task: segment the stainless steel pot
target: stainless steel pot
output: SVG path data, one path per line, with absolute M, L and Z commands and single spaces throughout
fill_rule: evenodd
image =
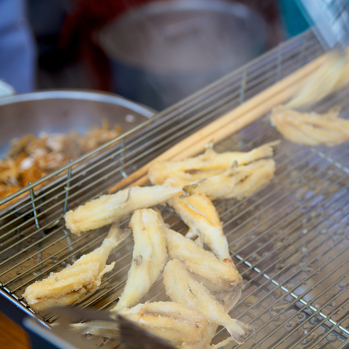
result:
M 113 94 L 90 91 L 79 91 L 48 91 L 23 94 L 2 98 L 0 100 L 0 158 L 5 156 L 9 148 L 11 139 L 29 134 L 37 135 L 44 131 L 50 133 L 68 132 L 74 130 L 83 133 L 93 124 L 101 125 L 101 121 L 104 117 L 109 121 L 111 125 L 118 124 L 122 127 L 123 131 L 128 131 L 154 114 L 154 110 Z
M 266 27 L 262 18 L 244 5 L 221 0 L 179 0 L 174 1 L 157 2 L 138 7 L 124 14 L 101 30 L 97 40 L 111 60 L 115 90 L 118 94 L 160 110 L 174 103 L 246 63 L 264 51 L 266 43 Z

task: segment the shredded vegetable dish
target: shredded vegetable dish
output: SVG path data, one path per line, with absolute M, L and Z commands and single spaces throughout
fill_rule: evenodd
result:
M 33 135 L 29 135 L 11 140 L 11 148 L 5 158 L 0 161 L 0 200 L 7 196 L 26 186 L 30 182 L 34 182 L 54 170 L 68 163 L 69 159 L 75 159 L 81 155 L 94 149 L 121 134 L 123 129 L 118 125 L 110 127 L 108 121 L 104 119 L 101 127 L 93 125 L 89 129 L 84 135 L 80 135 L 77 131 L 72 131 L 68 133 L 50 134 L 43 132 L 37 137 Z

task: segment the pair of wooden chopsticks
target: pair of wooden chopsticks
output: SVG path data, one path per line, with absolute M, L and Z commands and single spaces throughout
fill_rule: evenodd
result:
M 143 185 L 149 180 L 147 173 L 151 165 L 157 162 L 171 160 L 179 160 L 196 155 L 203 151 L 207 143 L 213 140 L 216 143 L 241 129 L 264 115 L 274 107 L 285 102 L 293 96 L 304 84 L 307 78 L 323 64 L 326 58 L 326 54 L 319 57 L 263 91 L 237 107 L 186 138 L 175 145 L 109 189 L 110 194 L 132 183 L 132 186 Z

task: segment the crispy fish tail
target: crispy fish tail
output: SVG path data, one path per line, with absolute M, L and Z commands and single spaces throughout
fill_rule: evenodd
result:
M 128 229 L 120 230 L 119 226 L 117 223 L 113 223 L 111 227 L 109 232 L 106 238 L 103 243 L 103 244 L 108 242 L 109 246 L 112 246 L 111 250 L 117 246 L 129 236 L 131 235 L 131 229 Z
M 247 338 L 255 332 L 255 329 L 251 326 L 240 321 L 235 319 L 230 320 L 230 324 L 226 326 L 226 328 L 229 333 L 232 337 L 238 344 L 242 344 Z

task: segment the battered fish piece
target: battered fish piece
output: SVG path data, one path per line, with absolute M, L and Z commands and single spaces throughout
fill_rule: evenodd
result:
M 188 184 L 205 178 L 222 174 L 229 169 L 234 162 L 237 162 L 239 166 L 248 164 L 259 159 L 270 157 L 273 155 L 273 147 L 280 143 L 279 141 L 275 141 L 256 148 L 248 152 L 232 152 L 216 153 L 213 149 L 211 144 L 208 145 L 205 153 L 198 156 L 178 161 L 168 161 L 156 163 L 151 166 L 148 172 L 148 176 L 153 184 L 162 184 L 169 178 L 175 178 L 183 180 L 184 183 Z
M 222 223 L 219 218 L 219 216 L 213 204 L 210 199 L 209 200 L 205 194 L 197 193 L 185 198 L 174 198 L 169 200 L 168 204 L 175 209 L 182 219 L 189 227 L 193 235 L 198 235 L 210 248 L 221 261 L 232 258 L 230 256 L 228 243 L 226 237 L 223 232 Z
M 212 200 L 217 199 L 226 199 L 233 198 L 240 200 L 253 194 L 268 184 L 274 175 L 275 169 L 275 163 L 273 159 L 262 159 L 243 166 L 239 166 L 235 163 L 227 171 L 222 174 L 206 178 L 200 181 L 188 184 L 184 189 L 192 193 L 203 193 Z M 165 183 L 165 185 L 172 186 L 180 184 L 184 186 L 185 182 L 179 179 L 173 178 L 175 179 L 168 179 Z
M 241 297 L 241 288 L 239 292 L 233 293 L 229 292 L 225 292 L 215 293 L 215 298 L 219 300 L 219 301 L 223 306 L 225 312 L 228 313 L 235 305 Z M 210 323 L 207 331 L 205 340 L 202 342 L 206 344 L 203 348 L 218 349 L 222 348 L 229 343 L 234 340 L 232 337 L 228 337 L 228 338 L 214 345 L 209 345 L 214 337 L 217 331 L 218 326 L 214 323 Z
M 124 309 L 119 313 L 124 317 L 156 335 L 164 338 L 179 348 L 196 349 L 217 349 L 230 342 L 233 339 L 230 337 L 224 341 L 214 345 L 209 345 L 216 332 L 217 325 L 208 322 L 201 312 L 174 302 L 156 302 L 150 303 L 140 304 L 130 309 Z M 120 339 L 120 333 L 116 323 L 108 321 L 95 320 L 87 322 L 71 324 L 70 329 L 81 333 L 94 335 L 114 339 Z M 239 298 L 231 296 L 231 292 L 222 292 L 218 294 L 219 301 L 224 305 L 225 312 L 228 312 L 235 305 Z
M 349 80 L 349 72 L 348 49 L 345 56 L 335 51 L 330 52 L 326 60 L 322 66 L 314 72 L 303 87 L 283 108 L 285 109 L 296 108 L 312 104 L 320 100 L 324 97 L 338 89 L 348 84 Z
M 190 272 L 200 276 L 209 281 L 209 283 L 204 284 L 213 291 L 229 291 L 241 288 L 243 279 L 235 267 L 234 263 L 229 258 L 229 262 L 225 263 L 219 260 L 210 252 L 204 250 L 197 246 L 195 242 L 170 229 L 166 229 L 166 238 L 169 254 L 171 258 L 180 260 Z
M 293 110 L 286 110 L 279 107 L 272 110 L 271 120 L 274 125 L 283 136 L 294 143 L 304 144 L 312 146 L 320 144 L 325 144 L 329 146 L 333 146 L 349 140 L 349 120 L 342 119 L 338 117 L 340 111 L 336 110 L 331 110 L 324 114 L 320 114 L 313 112 L 307 113 L 303 113 Z
M 109 195 L 104 195 L 81 206 L 74 210 L 67 212 L 65 216 L 66 226 L 72 233 L 76 234 L 99 228 L 118 221 L 127 215 L 138 209 L 150 207 L 166 201 L 173 197 L 183 194 L 182 188 L 158 186 L 150 187 L 131 187 L 120 191 L 115 194 Z
M 191 307 L 200 311 L 205 315 L 208 321 L 225 327 L 230 334 L 237 343 L 242 344 L 247 337 L 254 332 L 253 327 L 240 321 L 231 318 L 226 312 L 223 305 L 218 302 L 216 298 L 212 295 L 208 289 L 192 278 L 182 263 L 178 260 L 171 260 L 166 266 L 164 272 L 164 281 L 166 292 L 172 301 Z
M 101 246 L 88 254 L 82 256 L 71 266 L 57 273 L 54 273 L 44 280 L 38 281 L 27 287 L 23 295 L 31 308 L 38 312 L 52 306 L 63 306 L 68 305 L 77 300 L 88 291 L 100 287 L 102 276 L 114 268 L 115 262 L 108 265 L 105 264 L 111 251 L 130 235 L 129 231 L 121 232 L 116 225 L 112 225 L 109 233 L 103 242 Z
M 209 324 L 204 315 L 199 311 L 183 305 L 172 302 L 155 302 L 151 303 L 140 304 L 130 309 L 124 309 L 119 314 L 129 320 L 152 333 L 161 337 L 173 344 L 182 348 L 190 348 L 195 349 L 204 348 L 203 343 L 206 338 L 206 334 Z
M 117 312 L 124 308 L 128 308 L 133 305 L 143 297 L 149 290 L 151 286 L 159 276 L 163 269 L 168 258 L 167 254 L 165 232 L 165 226 L 160 214 L 151 209 L 143 209 L 135 212 L 132 216 L 130 226 L 133 231 L 134 241 L 133 260 L 128 274 L 128 278 L 123 292 L 116 306 L 110 310 L 113 312 Z

